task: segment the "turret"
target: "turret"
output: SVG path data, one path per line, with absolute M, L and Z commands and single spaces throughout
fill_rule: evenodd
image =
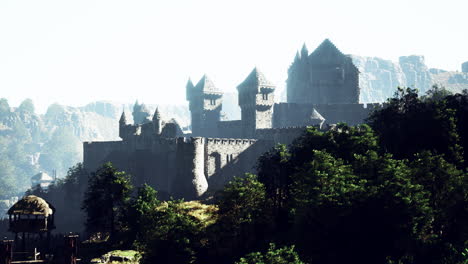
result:
M 123 111 L 119 121 L 119 137 L 123 139 L 126 137 L 127 133 L 127 125 L 128 127 L 127 119 L 125 111 Z
M 309 52 L 305 43 L 304 43 L 301 50 L 301 58 L 305 59 L 306 58 L 308 57 L 309 53 Z
M 238 101 L 241 108 L 242 122 L 244 131 L 243 133 L 245 137 L 254 137 L 255 131 L 257 129 L 268 128 L 272 128 L 272 117 L 274 101 L 274 94 L 275 86 L 270 82 L 266 78 L 256 67 L 248 76 L 237 88 L 239 97 Z
M 194 88 L 195 88 L 190 78 L 189 78 L 186 85 L 186 100 L 190 101 L 194 92 Z
M 160 135 L 162 130 L 162 121 L 160 113 L 157 106 L 154 115 L 153 113 L 152 123 L 153 121 L 154 132 L 156 135 Z
M 194 87 L 190 80 L 189 81 L 186 86 L 187 92 L 187 99 L 189 102 L 189 108 L 191 112 L 192 135 L 196 136 L 213 137 L 217 136 L 217 126 L 220 119 L 220 113 L 222 106 L 222 93 L 205 74 Z
M 294 62 L 292 63 L 297 63 L 301 58 L 301 56 L 297 50 L 296 55 L 294 59 Z

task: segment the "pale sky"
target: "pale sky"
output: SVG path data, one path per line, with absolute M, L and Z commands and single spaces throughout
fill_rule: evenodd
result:
M 180 104 L 185 102 L 185 84 L 190 76 L 195 83 L 206 73 L 221 90 L 232 91 L 257 65 L 273 83 L 284 88 L 288 67 L 304 42 L 312 52 L 325 38 L 330 38 L 343 53 L 367 56 L 375 56 L 396 61 L 400 55 L 425 55 L 427 66 L 449 70 L 460 70 L 462 62 L 468 61 L 468 0 L 394 0 L 390 1 L 368 0 L 287 0 L 239 0 L 233 1 L 211 0 L 130 1 L 110 0 L 81 0 L 77 1 L 59 0 L 0 0 L 0 96 L 8 99 L 11 106 L 16 106 L 26 98 L 32 98 L 39 112 L 44 112 L 48 105 L 55 102 L 68 105 L 79 106 L 97 100 L 107 100 L 119 102 L 131 102 L 137 100 L 150 104 Z

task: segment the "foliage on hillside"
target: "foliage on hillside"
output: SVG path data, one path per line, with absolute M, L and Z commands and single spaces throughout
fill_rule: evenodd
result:
M 50 175 L 53 170 L 65 173 L 67 169 L 77 162 L 80 156 L 79 141 L 69 128 L 63 127 L 51 129 L 47 129 L 39 115 L 35 114 L 35 109 L 32 100 L 27 99 L 22 102 L 19 107 L 15 108 L 10 107 L 7 100 L 3 98 L 0 101 L 0 198 L 4 199 L 18 195 L 27 190 L 31 185 L 31 177 L 35 174 L 42 170 L 47 171 Z

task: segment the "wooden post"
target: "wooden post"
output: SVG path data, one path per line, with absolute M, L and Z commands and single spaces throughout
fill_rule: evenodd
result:
M 76 264 L 78 251 L 78 235 L 74 235 L 70 234 L 70 235 L 65 236 L 65 241 L 64 260 L 64 264 Z
M 13 241 L 11 240 L 2 240 L 0 246 L 0 264 L 11 264 L 12 260 L 13 250 L 12 251 Z
M 25 232 L 22 232 L 22 251 L 25 252 L 26 250 L 26 239 Z

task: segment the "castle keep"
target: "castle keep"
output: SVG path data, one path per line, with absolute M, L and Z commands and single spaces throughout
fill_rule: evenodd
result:
M 119 134 L 122 140 L 109 142 L 84 142 L 84 166 L 89 171 L 94 171 L 104 162 L 111 161 L 119 170 L 123 170 L 134 176 L 134 183 L 138 185 L 146 183 L 152 186 L 161 193 L 170 196 L 194 199 L 201 196 L 209 190 L 218 190 L 235 176 L 241 176 L 246 172 L 253 172 L 258 157 L 278 143 L 288 144 L 305 130 L 305 126 L 317 126 L 321 129 L 328 129 L 328 124 L 343 122 L 353 125 L 361 123 L 378 104 L 363 105 L 358 103 L 359 93 L 359 72 L 349 57 L 342 53 L 327 39 L 313 52 L 309 54 L 305 45 L 295 58 L 288 71 L 287 103 L 275 103 L 274 98 L 275 87 L 257 68 L 253 69 L 243 82 L 237 86 L 239 105 L 241 109 L 241 120 L 221 121 L 222 98 L 223 94 L 205 74 L 195 86 L 190 79 L 186 86 L 186 98 L 189 102 L 192 132 L 184 135 L 177 122 L 164 120 L 157 109 L 150 120 L 149 114 L 143 114 L 144 106 L 136 103 L 133 112 L 134 124 L 128 124 L 126 114 L 122 113 L 119 123 Z

